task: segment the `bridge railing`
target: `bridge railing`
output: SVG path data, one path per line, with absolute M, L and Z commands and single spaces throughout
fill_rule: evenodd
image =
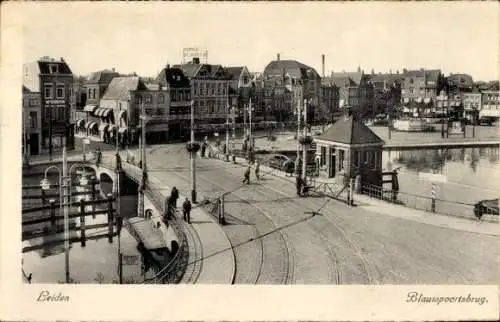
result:
M 156 272 L 154 276 L 144 281 L 143 283 L 152 284 L 174 284 L 180 282 L 187 266 L 189 258 L 189 248 L 185 230 L 187 228 L 183 222 L 174 211 L 169 222 L 177 236 L 179 245 L 178 249 L 174 256 L 166 266 Z M 161 212 L 165 212 L 164 206 L 167 196 L 163 195 L 158 188 L 150 181 L 146 179 L 146 188 L 144 192 L 155 208 Z M 125 172 L 134 180 L 138 182 L 142 179 L 142 170 L 138 167 L 132 164 L 126 162 L 121 164 Z M 130 229 L 132 235 L 137 239 L 139 238 L 138 234 L 134 231 L 133 227 L 129 224 L 126 228 Z

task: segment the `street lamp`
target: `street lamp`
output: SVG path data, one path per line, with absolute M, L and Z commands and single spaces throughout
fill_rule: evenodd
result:
M 194 127 L 194 102 L 192 99 L 190 104 L 191 122 L 191 139 L 186 146 L 188 151 L 190 154 L 190 158 L 191 180 L 191 198 L 193 203 L 196 203 L 196 181 L 195 166 L 195 162 L 196 154 L 200 148 L 200 144 L 197 142 L 195 142 Z
M 59 167 L 52 165 L 46 168 L 44 178 L 40 183 L 42 190 L 46 190 L 50 189 L 50 182 L 47 177 L 49 170 L 54 169 L 58 170 L 59 184 L 60 212 L 64 212 L 64 233 L 65 255 L 65 267 L 66 283 L 70 283 L 69 262 L 69 251 L 70 247 L 69 236 L 69 204 L 71 201 L 71 187 L 72 183 L 70 174 L 74 166 L 84 166 L 77 164 L 73 164 L 68 171 L 66 149 L 64 146 L 63 148 L 62 172 Z M 80 180 L 80 184 L 84 185 L 88 184 L 88 180 L 84 175 Z M 63 182 L 67 182 L 64 185 Z

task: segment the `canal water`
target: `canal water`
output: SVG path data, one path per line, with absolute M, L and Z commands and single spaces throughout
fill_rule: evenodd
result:
M 119 282 L 118 267 L 118 236 L 113 237 L 113 242 L 109 242 L 107 236 L 93 240 L 87 240 L 86 246 L 82 247 L 80 242 L 71 243 L 70 256 L 70 277 L 76 283 L 115 283 Z M 32 283 L 52 283 L 65 282 L 65 262 L 64 243 L 53 246 L 45 246 L 41 248 L 23 253 L 23 270 L 26 275 L 32 274 Z M 125 258 L 122 274 L 124 283 L 136 283 L 143 280 L 140 256 L 136 248 L 137 242 L 124 227 L 121 231 L 120 244 L 120 249 Z M 136 216 L 137 204 L 137 196 L 121 196 L 121 215 L 128 218 Z M 51 236 L 36 238 L 23 241 L 22 246 L 27 247 L 41 244 L 52 240 L 65 238 L 62 232 Z M 100 214 L 93 216 L 86 216 L 84 223 L 88 226 L 107 222 L 107 214 Z M 108 227 L 86 229 L 86 236 L 95 236 L 107 233 Z M 23 178 L 23 186 L 40 184 L 41 177 L 32 176 Z M 111 183 L 101 183 L 103 191 L 111 192 Z M 23 190 L 23 196 L 29 194 L 40 194 L 40 190 Z M 70 219 L 70 226 L 80 226 L 79 218 Z M 78 229 L 70 231 L 70 237 L 78 237 L 80 233 Z M 44 227 L 30 226 L 23 227 L 23 231 Z M 72 199 L 77 201 L 82 198 L 90 199 L 90 196 L 76 196 Z M 95 210 L 105 209 L 104 205 L 96 205 Z M 79 212 L 78 207 L 73 207 L 69 213 Z M 32 213 L 27 216 L 29 217 L 44 215 L 40 212 L 38 214 Z M 57 183 L 57 177 L 48 178 L 53 183 Z M 91 211 L 93 206 L 87 206 L 86 211 Z M 73 191 L 81 190 L 81 187 L 75 187 Z M 62 219 L 57 225 L 63 227 Z M 28 202 L 23 202 L 23 206 L 27 206 Z M 60 209 L 55 209 L 57 214 Z M 23 214 L 23 219 L 27 217 Z M 45 216 L 49 215 L 48 211 Z
M 494 199 L 500 197 L 500 175 L 499 148 L 462 148 L 444 150 L 434 149 L 391 151 L 384 151 L 382 165 L 385 170 L 391 170 L 399 167 L 398 176 L 400 188 L 399 199 L 412 207 L 423 209 L 429 208 L 432 188 L 432 183 L 427 180 L 422 180 L 418 173 L 424 172 L 441 174 L 446 177 L 446 183 L 435 183 L 437 200 L 436 205 L 436 211 L 452 215 L 473 216 L 473 204 L 485 199 Z

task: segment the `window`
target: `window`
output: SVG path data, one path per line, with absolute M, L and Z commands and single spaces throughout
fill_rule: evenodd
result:
M 60 106 L 57 109 L 57 120 L 61 121 L 65 121 L 65 114 L 64 107 Z
M 413 94 L 414 93 L 414 89 L 415 88 L 411 87 L 409 88 L 409 92 Z
M 88 89 L 88 95 L 87 95 L 90 100 L 92 97 L 91 93 L 92 93 L 91 89 Z
M 45 84 L 44 87 L 44 97 L 47 98 L 52 99 L 53 97 L 53 85 L 51 84 Z
M 320 166 L 324 166 L 326 163 L 326 147 L 322 146 L 321 149 L 321 155 L 320 162 Z
M 159 94 L 158 99 L 158 103 L 160 104 L 164 104 L 164 96 L 163 94 Z
M 33 112 L 30 112 L 29 116 L 30 128 L 34 129 L 37 128 L 37 112 L 35 111 L 31 111 Z
M 30 107 L 34 107 L 38 105 L 38 103 L 37 99 L 30 98 L 28 103 Z
M 56 64 L 51 64 L 50 66 L 49 64 L 49 69 L 51 74 L 59 73 L 58 72 L 58 65 Z
M 96 91 L 95 87 L 92 91 L 92 95 L 93 99 L 96 99 Z
M 65 94 L 64 91 L 65 93 L 64 89 L 65 91 L 64 85 L 59 85 L 59 83 L 56 87 L 56 98 L 61 99 L 65 98 Z
M 141 104 L 141 96 L 139 95 L 135 95 L 135 103 L 137 104 Z
M 152 96 L 148 94 L 148 95 L 145 96 L 145 103 L 147 104 L 151 104 L 152 102 Z

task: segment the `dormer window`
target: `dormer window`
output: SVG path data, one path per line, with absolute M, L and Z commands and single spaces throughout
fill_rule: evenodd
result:
M 52 74 L 58 73 L 58 65 L 56 64 L 53 64 L 49 65 L 49 70 L 51 74 Z

